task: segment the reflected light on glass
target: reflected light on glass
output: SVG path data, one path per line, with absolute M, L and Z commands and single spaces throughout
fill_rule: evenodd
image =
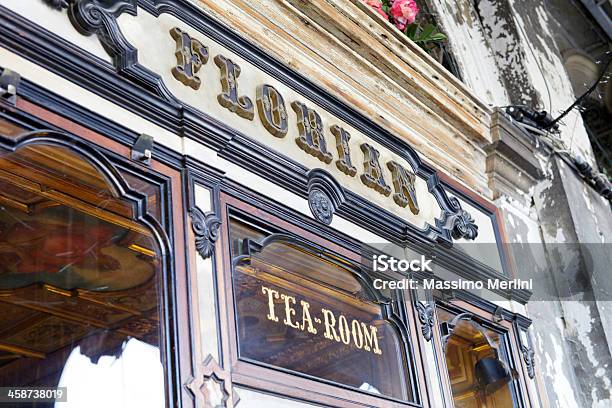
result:
M 55 408 L 79 408 L 136 407 L 161 408 L 165 406 L 164 399 L 164 388 L 163 371 L 158 348 L 133 338 L 125 342 L 120 356 L 101 356 L 96 365 L 89 358 L 81 353 L 80 347 L 76 347 L 71 353 L 63 370 L 58 386 L 67 388 L 67 402 L 56 403 Z

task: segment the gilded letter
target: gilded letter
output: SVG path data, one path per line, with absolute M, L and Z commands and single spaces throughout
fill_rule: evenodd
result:
M 412 213 L 416 215 L 419 211 L 415 187 L 415 183 L 416 175 L 411 171 L 406 169 L 394 161 L 387 162 L 387 167 L 391 170 L 395 192 L 393 196 L 394 201 L 401 207 L 405 207 L 408 205 Z
M 296 142 L 301 149 L 314 156 L 325 163 L 330 163 L 332 160 L 332 155 L 328 152 L 321 118 L 317 112 L 298 101 L 294 101 L 291 105 L 297 115 L 299 135 L 296 139 Z
M 222 92 L 217 98 L 219 103 L 224 107 L 244 118 L 252 120 L 254 116 L 254 107 L 250 98 L 246 96 L 238 96 L 237 79 L 240 75 L 241 70 L 239 66 L 235 64 L 232 60 L 218 54 L 214 59 L 215 63 L 219 68 L 221 73 L 221 78 Z
M 338 322 L 339 324 L 340 337 L 343 343 L 347 345 L 350 343 L 351 333 L 350 329 L 349 328 L 347 320 L 344 315 L 340 315 Z
M 336 166 L 344 173 L 350 176 L 354 176 L 357 172 L 356 168 L 352 164 L 350 153 L 349 141 L 351 135 L 342 128 L 337 125 L 334 125 L 330 128 L 332 133 L 336 139 L 336 146 L 339 157 L 339 160 L 336 160 Z
M 288 128 L 287 114 L 284 100 L 280 93 L 275 88 L 270 85 L 264 84 L 257 87 L 256 99 L 259 117 L 265 129 L 273 135 L 280 138 L 284 137 L 287 134 Z
M 303 300 L 302 299 L 300 303 L 302 307 L 303 316 L 302 317 L 302 323 L 300 327 L 301 330 L 304 330 L 307 325 L 307 331 L 313 334 L 317 334 L 317 330 L 315 329 L 313 325 L 311 316 L 309 312 L 309 307 L 310 307 L 309 303 Z
M 171 37 L 176 41 L 176 48 L 175 55 L 177 60 L 177 64 L 171 71 L 174 77 L 185 85 L 191 87 L 196 90 L 200 88 L 201 82 L 199 77 L 195 75 L 198 72 L 202 65 L 207 63 L 209 57 L 208 48 L 199 41 L 191 38 L 188 34 L 182 31 L 179 28 L 175 27 L 170 30 Z
M 336 320 L 333 314 L 334 313 L 327 309 L 321 309 L 324 316 L 325 330 L 324 337 L 331 340 L 340 341 L 340 339 L 336 332 L 335 328 Z
M 262 286 L 262 290 L 263 294 L 268 294 L 268 298 L 269 312 L 267 316 L 268 319 L 273 321 L 278 322 L 278 318 L 275 314 L 274 307 L 274 303 L 273 298 L 279 299 L 279 294 L 277 291 L 264 286 Z
M 381 351 L 378 345 L 377 332 L 377 327 L 370 325 L 369 330 L 365 323 L 361 323 L 364 335 L 365 340 L 363 348 L 368 351 L 372 350 L 376 354 L 382 354 L 382 349 Z
M 382 169 L 379 163 L 379 151 L 367 143 L 363 143 L 360 147 L 364 155 L 364 172 L 360 178 L 365 185 L 372 188 L 387 197 L 391 192 L 391 188 L 385 182 Z
M 285 303 L 285 313 L 286 317 L 283 321 L 284 324 L 294 328 L 299 328 L 299 324 L 291 322 L 291 316 L 295 316 L 296 315 L 296 311 L 290 306 L 290 302 L 294 304 L 296 303 L 296 301 L 295 297 L 283 294 L 280 294 L 281 298 L 284 299 Z
M 351 324 L 353 340 L 354 343 L 357 348 L 362 349 L 363 347 L 363 336 L 360 324 L 357 320 L 353 320 Z

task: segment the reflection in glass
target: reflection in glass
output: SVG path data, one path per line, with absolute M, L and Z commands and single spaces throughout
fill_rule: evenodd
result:
M 120 356 L 103 356 L 95 363 L 86 355 L 82 354 L 79 346 L 73 349 L 64 367 L 58 386 L 67 387 L 69 398 L 66 402 L 56 402 L 56 408 L 79 408 L 136 407 L 159 408 L 164 407 L 164 394 L 163 369 L 160 362 L 159 349 L 144 342 L 131 338 L 123 344 Z M 120 389 L 124 392 L 115 392 Z
M 66 148 L 47 145 L 29 145 L 11 153 L 0 153 L 0 386 L 67 386 L 69 406 L 81 407 L 106 406 L 120 407 L 135 406 L 133 400 L 151 401 L 147 406 L 162 406 L 164 390 L 159 345 L 159 298 L 160 258 L 156 244 L 147 228 L 135 221 L 131 203 L 118 199 L 102 174 L 86 161 Z M 86 394 L 93 386 L 97 392 Z M 52 402 L 35 407 L 53 406 Z
M 445 347 L 446 364 L 451 384 L 455 408 L 512 408 L 516 406 L 516 402 L 513 379 L 516 374 L 508 365 L 503 339 L 504 335 L 486 328 L 471 320 L 459 320 L 447 341 Z M 437 308 L 438 320 L 448 322 L 452 321 L 455 315 L 443 309 Z
M 266 234 L 238 220 L 232 220 L 230 230 L 235 266 L 233 274 L 233 285 L 236 305 L 237 331 L 240 358 L 289 370 L 373 394 L 386 396 L 405 401 L 412 399 L 406 363 L 404 343 L 394 326 L 383 318 L 380 305 L 349 269 L 349 265 L 331 256 L 327 257 L 299 243 L 289 241 L 277 234 L 267 238 L 262 249 L 254 240 L 261 241 Z

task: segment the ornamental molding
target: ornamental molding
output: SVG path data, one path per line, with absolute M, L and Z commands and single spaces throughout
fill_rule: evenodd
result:
M 433 335 L 434 317 L 434 309 L 432 303 L 423 303 L 419 301 L 414 301 L 414 306 L 417 312 L 417 315 L 421 324 L 421 331 L 423 336 L 426 341 L 431 341 Z
M 309 202 L 309 206 L 314 217 L 319 221 L 327 225 L 331 224 L 333 216 L 334 210 L 333 205 L 329 197 L 322 190 L 315 188 L 310 191 L 308 200 Z
M 230 373 L 220 367 L 216 360 L 209 354 L 200 366 L 196 375 L 188 379 L 185 386 L 195 398 L 199 406 L 207 408 L 222 408 L 235 407 L 240 400 L 240 398 L 233 386 Z
M 186 0 L 67 0 L 68 15 L 73 26 L 84 35 L 95 35 L 111 56 L 117 72 L 134 86 L 109 75 L 86 85 L 97 93 L 131 107 L 139 105 L 139 114 L 157 122 L 162 121 L 178 133 L 210 145 L 223 156 L 301 195 L 308 194 L 310 208 L 317 220 L 330 224 L 334 214 L 340 207 L 349 220 L 378 225 L 402 242 L 413 240 L 450 246 L 454 238 L 475 239 L 478 229 L 469 213 L 462 211 L 458 202 L 450 198 L 435 169 L 422 160 L 409 143 L 378 125 L 369 118 L 260 50 Z M 163 33 L 147 36 L 126 29 L 127 25 L 150 24 L 155 18 L 172 20 L 172 30 L 160 23 Z M 333 183 L 311 183 L 311 174 L 328 172 Z M 85 66 L 70 74 L 75 77 L 91 78 Z M 287 126 L 287 114 L 296 115 L 299 126 Z M 56 9 L 65 7 L 65 3 L 42 0 Z M 212 81 L 220 71 L 222 90 L 219 94 L 218 81 Z M 174 72 L 163 57 L 164 49 Z
M 136 15 L 137 11 L 136 0 L 67 0 L 69 4 L 68 9 L 68 16 L 73 26 L 82 34 L 88 36 L 96 33 L 102 45 L 109 54 L 117 67 L 122 66 L 129 65 L 137 62 L 137 51 L 123 36 L 117 22 L 117 17 L 124 13 Z M 54 3 L 59 2 L 55 0 Z
M 60 11 L 67 9 L 68 17 L 74 28 L 80 33 L 86 36 L 96 35 L 100 43 L 111 58 L 116 69 L 119 73 L 140 86 L 167 101 L 174 107 L 178 106 L 178 102 L 169 91 L 160 76 L 140 64 L 138 60 L 138 50 L 125 38 L 116 19 L 123 14 L 137 16 L 137 0 L 41 0 L 53 9 Z
M 522 356 L 525 363 L 527 373 L 530 379 L 533 379 L 535 376 L 535 353 L 533 349 L 529 347 L 522 345 L 521 350 Z
M 219 237 L 219 228 L 221 224 L 220 220 L 214 212 L 203 213 L 199 208 L 194 206 L 190 210 L 190 215 L 192 223 L 192 229 L 195 235 L 195 245 L 197 251 L 204 260 L 211 257 L 214 251 L 215 244 Z
M 446 218 L 443 222 L 443 229 L 448 230 L 453 240 L 461 239 L 474 240 L 478 235 L 478 228 L 472 215 L 467 211 L 463 209 L 459 200 L 455 197 L 450 197 L 449 200 L 451 207 L 454 211 L 446 214 Z
M 327 225 L 332 223 L 333 215 L 340 206 L 346 202 L 346 196 L 344 190 L 329 172 L 319 169 L 315 169 L 308 172 L 308 198 L 309 206 L 314 217 L 319 221 Z

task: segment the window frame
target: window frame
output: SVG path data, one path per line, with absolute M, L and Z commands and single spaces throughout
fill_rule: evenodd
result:
M 235 385 L 263 390 L 287 397 L 334 406 L 350 407 L 376 406 L 381 408 L 402 406 L 409 407 L 423 407 L 427 396 L 422 365 L 424 361 L 420 348 L 421 344 L 412 310 L 410 295 L 403 296 L 399 290 L 401 307 L 399 313 L 404 319 L 400 322 L 406 326 L 407 337 L 404 341 L 406 354 L 407 382 L 408 386 L 412 391 L 414 402 L 406 402 L 383 396 L 379 397 L 358 391 L 351 387 L 280 368 L 243 360 L 238 357 L 238 342 L 236 328 L 235 306 L 232 277 L 233 273 L 231 251 L 231 244 L 229 240 L 229 224 L 232 213 L 241 213 L 262 223 L 269 226 L 271 230 L 294 235 L 314 246 L 318 246 L 335 255 L 357 266 L 361 264 L 361 255 L 354 250 L 341 245 L 336 239 L 327 239 L 306 229 L 308 225 L 295 225 L 287 216 L 255 207 L 252 202 L 231 195 L 221 190 L 220 195 L 220 204 L 221 222 L 219 254 L 217 258 L 217 280 L 219 287 L 219 295 L 221 326 L 223 333 L 223 358 L 225 367 L 231 371 L 232 381 Z M 303 220 L 308 224 L 310 220 Z
M 441 297 L 434 297 L 435 303 L 435 315 L 434 346 L 439 359 L 438 363 L 441 371 L 439 373 L 445 396 L 450 406 L 454 407 L 453 396 L 446 364 L 446 359 L 442 341 L 441 325 L 442 321 L 438 316 L 438 310 L 442 309 L 447 312 L 457 315 L 464 313 L 468 313 L 472 315 L 472 320 L 480 324 L 487 329 L 497 332 L 505 344 L 509 367 L 515 369 L 518 375 L 515 380 L 514 391 L 516 396 L 517 408 L 523 408 L 531 406 L 531 402 L 526 383 L 526 379 L 527 375 L 525 369 L 524 362 L 519 352 L 519 348 L 518 339 L 515 326 L 512 322 L 503 317 L 496 319 L 494 315 L 479 307 L 464 300 L 456 299 L 450 300 L 446 300 Z
M 150 228 L 156 241 L 162 252 L 162 261 L 159 304 L 161 321 L 159 346 L 164 375 L 165 399 L 164 404 L 168 407 L 178 406 L 195 407 L 193 397 L 186 388 L 181 386 L 191 375 L 191 337 L 188 318 L 186 261 L 185 246 L 185 232 L 186 213 L 182 210 L 182 174 L 158 159 L 152 159 L 149 167 L 131 160 L 131 149 L 126 143 L 110 134 L 105 134 L 79 124 L 80 113 L 71 108 L 62 110 L 61 115 L 53 112 L 53 103 L 43 107 L 18 95 L 14 106 L 0 100 L 0 119 L 8 121 L 24 128 L 23 134 L 30 131 L 35 135 L 29 138 L 25 145 L 43 144 L 68 148 L 86 160 L 107 177 L 120 198 L 124 198 L 133 205 L 135 220 Z M 146 211 L 148 196 L 132 187 L 124 177 L 125 172 L 158 188 L 161 208 L 159 221 Z M 0 151 L 14 151 L 22 145 L 23 136 L 13 137 L 0 137 Z

